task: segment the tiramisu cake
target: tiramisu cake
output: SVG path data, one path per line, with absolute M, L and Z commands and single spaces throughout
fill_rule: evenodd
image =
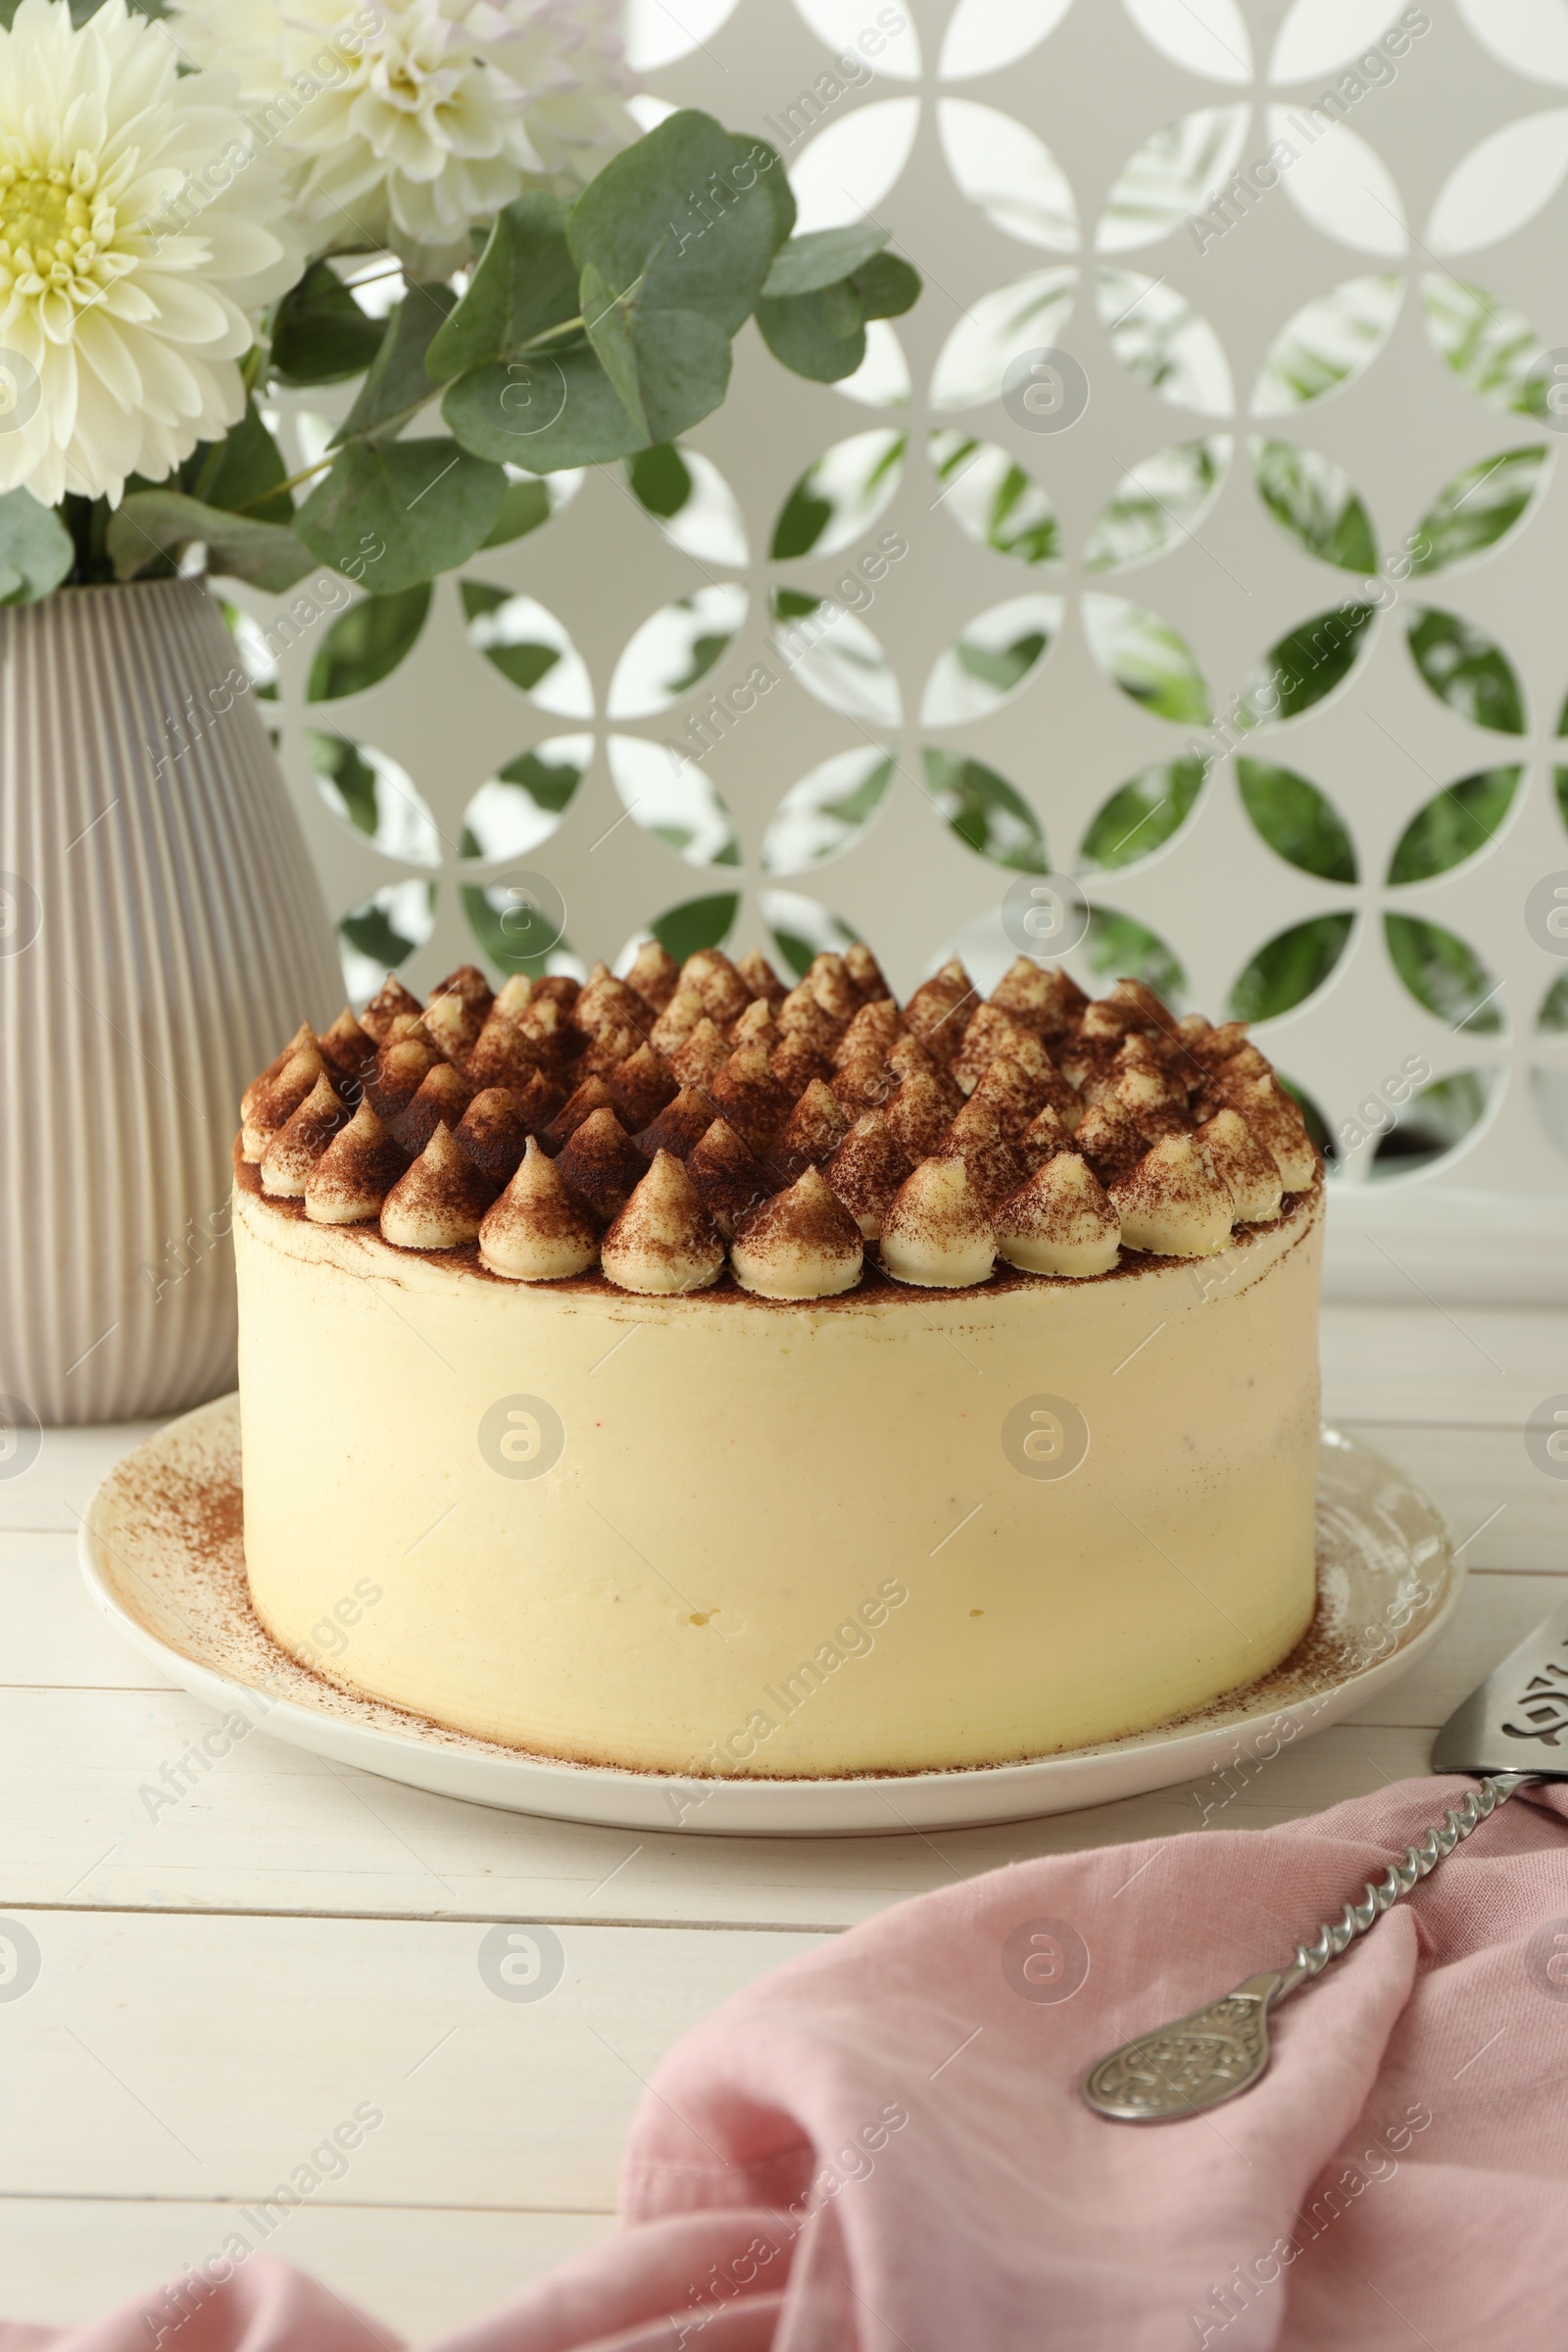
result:
M 395 980 L 318 1036 L 304 1025 L 246 1093 L 235 1171 L 246 1559 L 255 1610 L 275 1641 L 351 1688 L 448 1726 L 551 1757 L 686 1775 L 815 1776 L 970 1766 L 1016 1759 L 1151 1728 L 1263 1675 L 1293 1648 L 1313 1616 L 1321 1167 L 1293 1101 L 1239 1025 L 1176 1018 L 1136 980 L 1091 1002 L 1064 972 L 1019 959 L 986 1001 L 953 961 L 899 1006 L 865 948 L 823 956 L 789 990 L 760 956 L 670 957 L 650 944 L 624 977 L 509 979 L 499 993 L 465 966 L 421 1004 Z

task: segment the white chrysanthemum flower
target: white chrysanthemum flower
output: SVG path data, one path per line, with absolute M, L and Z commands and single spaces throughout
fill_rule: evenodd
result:
M 287 188 L 274 164 L 256 153 L 227 80 L 209 74 L 179 74 L 180 55 L 164 29 L 110 0 L 78 30 L 66 0 L 22 0 L 9 32 L 0 31 L 0 491 L 24 485 L 48 506 L 68 491 L 119 500 L 129 472 L 160 481 L 202 440 L 220 436 L 244 414 L 240 360 L 254 341 L 250 317 L 298 276 L 303 251 L 287 219 Z
M 179 36 L 199 60 L 236 73 L 258 137 L 274 140 L 292 167 L 297 205 L 319 252 L 392 245 L 422 268 L 444 270 L 468 257 L 467 233 L 530 186 L 573 192 L 638 131 L 624 105 L 635 85 L 623 58 L 620 0 L 367 0 L 350 15 L 341 0 L 177 0 Z

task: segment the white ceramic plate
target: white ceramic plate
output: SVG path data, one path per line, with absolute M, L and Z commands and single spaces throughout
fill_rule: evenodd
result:
M 703 1779 L 581 1766 L 502 1746 L 349 1694 L 302 1668 L 271 1642 L 249 1606 L 240 1531 L 238 1398 L 229 1396 L 173 1421 L 124 1458 L 94 1493 L 82 1529 L 79 1554 L 89 1590 L 109 1619 L 181 1687 L 223 1712 L 234 1708 L 290 1743 L 433 1792 L 519 1812 L 647 1830 L 741 1835 L 858 1835 L 890 1832 L 890 1800 L 904 1828 L 967 1826 L 1070 1810 L 1188 1781 L 1249 1753 L 1260 1757 L 1346 1715 L 1401 1675 L 1440 1638 L 1456 1606 L 1463 1577 L 1440 1512 L 1399 1471 L 1334 1431 L 1323 1432 L 1318 1495 L 1319 1613 L 1301 1647 L 1269 1677 L 1193 1716 L 1150 1733 L 999 1767 L 810 1780 Z

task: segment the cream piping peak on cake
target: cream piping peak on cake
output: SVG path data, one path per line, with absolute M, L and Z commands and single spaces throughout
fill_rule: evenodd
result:
M 736 963 L 715 949 L 676 961 L 651 941 L 620 979 L 600 963 L 587 979 L 511 977 L 497 994 L 474 966 L 459 967 L 422 1003 L 391 975 L 358 1018 L 347 1008 L 318 1037 L 304 1023 L 242 1098 L 240 1149 L 268 1197 L 318 1225 L 369 1225 L 397 1250 L 469 1252 L 492 1274 L 523 1284 L 600 1273 L 613 1287 L 652 1297 L 706 1290 L 723 1275 L 762 1298 L 805 1301 L 854 1290 L 868 1259 L 905 1286 L 957 1290 L 986 1282 L 996 1264 L 1054 1279 L 1094 1280 L 1138 1257 L 1201 1257 L 1225 1249 L 1236 1227 L 1272 1224 L 1322 1173 L 1298 1108 L 1242 1024 L 1174 1016 L 1143 982 L 1126 978 L 1093 1001 L 1062 971 L 1019 956 L 986 1000 L 954 958 L 899 1007 L 867 949 L 821 955 L 792 988 L 755 951 Z

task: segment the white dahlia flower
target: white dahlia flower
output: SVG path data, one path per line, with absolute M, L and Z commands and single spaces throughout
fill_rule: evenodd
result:
M 467 232 L 529 187 L 572 193 L 638 131 L 624 105 L 634 87 L 620 37 L 621 0 L 367 0 L 351 8 L 348 0 L 176 0 L 178 36 L 199 61 L 235 72 L 257 135 L 273 141 L 290 166 L 299 213 L 318 252 L 393 246 L 417 266 L 443 272 L 468 257 Z
M 78 29 L 73 27 L 68 0 L 22 0 L 9 31 L 0 30 L 0 491 L 25 486 L 46 506 L 68 491 L 119 500 L 128 473 L 160 481 L 202 440 L 219 437 L 244 414 L 240 361 L 254 340 L 249 317 L 295 280 L 304 255 L 287 218 L 286 186 L 272 162 L 255 153 L 228 81 L 209 74 L 179 74 L 180 56 L 165 29 L 109 0 Z

